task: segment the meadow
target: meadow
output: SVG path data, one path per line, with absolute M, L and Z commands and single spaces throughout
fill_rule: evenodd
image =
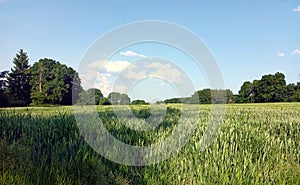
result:
M 115 163 L 99 155 L 85 140 L 77 125 L 71 107 L 44 107 L 14 108 L 0 109 L 0 184 L 109 184 L 300 184 L 300 103 L 265 103 L 263 104 L 234 104 L 226 105 L 226 110 L 222 124 L 219 131 L 216 135 L 214 142 L 203 151 L 200 150 L 201 140 L 207 124 L 210 118 L 211 105 L 188 105 L 191 110 L 196 110 L 200 107 L 199 118 L 191 117 L 185 117 L 183 122 L 196 122 L 195 131 L 185 146 L 170 158 L 164 161 L 146 166 L 131 166 Z M 97 112 L 107 130 L 117 139 L 131 145 L 146 146 L 166 139 L 177 125 L 181 115 L 180 105 L 168 105 L 166 113 L 157 128 L 147 131 L 138 131 L 125 126 L 132 121 L 131 117 L 119 120 L 111 106 L 97 106 Z M 134 116 L 142 120 L 148 118 L 151 114 L 148 106 L 131 106 Z M 164 107 L 157 105 L 158 112 Z

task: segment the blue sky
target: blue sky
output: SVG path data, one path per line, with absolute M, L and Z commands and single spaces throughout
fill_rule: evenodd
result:
M 287 82 L 295 82 L 300 81 L 300 0 L 278 0 L 268 1 L 254 0 L 250 1 L 230 0 L 223 1 L 219 0 L 190 0 L 186 1 L 170 0 L 162 0 L 158 1 L 152 0 L 134 0 L 62 1 L 18 0 L 0 0 L 0 70 L 10 69 L 12 65 L 12 60 L 18 50 L 22 48 L 29 54 L 31 64 L 45 57 L 55 59 L 76 69 L 87 50 L 95 40 L 115 27 L 137 21 L 150 20 L 159 20 L 171 22 L 182 26 L 197 34 L 207 45 L 214 55 L 220 67 L 225 82 L 225 86 L 237 93 L 243 81 L 257 79 L 264 74 L 274 73 L 278 71 L 285 73 Z M 181 68 L 187 65 L 186 73 L 192 78 L 196 90 L 207 86 L 201 70 L 196 71 L 193 67 L 185 64 L 191 62 L 181 53 L 166 47 L 144 44 L 145 45 L 126 47 L 121 52 L 131 51 L 141 56 L 125 56 L 119 53 L 111 58 L 111 62 L 122 61 L 129 62 L 134 58 L 144 58 L 142 56 L 158 56 L 169 59 Z M 133 97 L 143 97 L 149 91 L 141 90 L 149 83 L 144 80 L 145 86 L 140 83 L 141 89 L 137 90 L 138 86 L 134 87 L 139 94 L 132 93 Z M 111 78 L 106 76 L 105 80 L 110 81 L 105 84 L 109 86 L 114 82 Z M 169 93 L 172 97 L 177 93 Z M 162 80 L 158 80 L 161 85 Z

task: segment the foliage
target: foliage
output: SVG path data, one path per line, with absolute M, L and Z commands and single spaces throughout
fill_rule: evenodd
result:
M 243 83 L 239 92 L 240 99 L 238 101 L 242 103 L 243 102 L 251 102 L 255 101 L 253 99 L 254 94 L 253 89 L 253 84 L 251 82 L 247 81 Z
M 101 99 L 99 103 L 99 105 L 111 105 L 110 101 L 109 100 L 109 99 L 104 97 L 104 98 Z
M 166 104 L 171 103 L 181 103 L 181 98 L 173 98 L 165 100 L 164 99 L 164 103 L 168 103 Z
M 129 99 L 128 95 L 119 93 L 117 92 L 112 92 L 108 95 L 107 99 L 108 98 L 111 103 L 111 104 L 116 105 L 126 105 L 130 104 L 130 97 Z
M 139 100 L 133 100 L 131 103 L 131 105 L 147 105 L 150 104 L 145 101 L 146 100 L 141 100 L 137 99 Z
M 289 102 L 300 102 L 300 82 L 298 82 L 297 85 L 296 85 L 292 83 L 287 85 L 286 90 L 286 97 L 285 95 L 284 101 Z
M 191 97 L 181 98 L 174 98 L 168 99 L 163 102 L 168 103 L 178 103 L 197 104 L 209 104 L 213 103 L 216 104 L 227 103 L 231 103 L 233 94 L 229 89 L 225 90 L 209 89 L 202 89 L 204 90 L 199 90 L 194 93 Z
M 82 92 L 79 96 L 80 97 L 78 102 L 79 104 L 88 105 L 99 105 L 101 100 L 103 99 L 103 95 L 101 91 L 99 89 L 95 88 L 91 88 L 87 90 Z
M 8 73 L 8 71 L 2 71 L 4 72 L 0 72 L 0 107 L 3 107 L 8 106 L 8 100 L 6 92 L 7 86 L 7 78 L 6 80 Z
M 257 102 L 279 102 L 283 101 L 284 96 L 285 92 L 285 85 L 286 87 L 285 77 L 283 74 L 278 72 L 274 75 L 271 74 L 262 76 L 261 80 L 257 81 L 257 83 L 254 83 L 253 89 L 254 95 L 254 101 Z
M 13 106 L 25 106 L 29 105 L 31 101 L 30 96 L 30 89 L 31 89 L 29 81 L 29 74 L 30 76 L 29 70 L 30 66 L 29 63 L 29 59 L 26 52 L 25 52 L 21 49 L 16 55 L 16 56 L 13 60 L 14 65 L 9 74 L 7 78 L 8 87 L 9 101 L 10 105 Z
M 72 97 L 78 100 L 79 94 L 82 90 L 80 84 L 80 80 L 76 71 L 70 67 L 68 67 L 54 60 L 45 58 L 40 60 L 31 67 L 30 70 L 31 76 L 30 83 L 32 87 L 31 92 L 31 97 L 33 105 L 46 104 L 68 105 L 72 105 Z
M 222 126 L 213 143 L 203 151 L 200 150 L 201 139 L 210 117 L 211 105 L 200 105 L 199 120 L 192 116 L 184 118 L 183 123 L 194 122 L 198 123 L 192 136 L 187 144 L 176 154 L 167 160 L 160 163 L 142 167 L 133 167 L 115 163 L 101 157 L 84 141 L 76 125 L 76 121 L 69 108 L 21 108 L 12 110 L 6 109 L 0 109 L 0 151 L 1 171 L 0 178 L 4 184 L 137 184 L 298 184 L 300 180 L 299 152 L 300 148 L 299 142 L 300 138 L 300 106 L 296 103 L 254 104 L 241 105 L 237 104 L 227 105 L 226 115 Z M 134 121 L 129 117 L 118 119 L 110 107 L 98 106 L 99 115 L 108 131 L 117 139 L 128 144 L 143 146 L 158 142 L 166 139 L 177 125 L 181 110 L 172 107 L 178 105 L 173 105 L 167 108 L 167 113 L 160 125 L 153 130 L 140 132 L 126 127 L 125 125 Z M 136 106 L 132 105 L 134 109 L 141 110 L 145 107 L 145 111 L 137 111 L 141 119 L 146 118 L 147 106 Z M 199 112 L 199 105 L 189 105 L 191 112 Z M 157 105 L 153 108 L 163 111 L 162 106 Z M 122 106 L 115 107 L 122 110 Z
M 7 87 L 7 76 L 9 72 L 10 71 L 4 71 L 0 72 L 0 90 L 5 90 Z
M 259 80 L 254 80 L 252 83 L 248 81 L 244 82 L 239 92 L 239 97 L 238 102 L 243 102 L 247 103 L 252 102 L 272 102 L 295 101 L 300 101 L 299 95 L 300 93 L 300 88 L 298 88 L 298 86 L 294 84 L 290 84 L 286 86 L 286 83 L 284 74 L 278 72 L 273 75 L 271 74 L 261 76 L 263 77 Z

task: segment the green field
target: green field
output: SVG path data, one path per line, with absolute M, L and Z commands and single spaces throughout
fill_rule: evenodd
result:
M 211 105 L 200 105 L 199 119 L 192 117 L 186 118 L 186 122 L 197 122 L 195 131 L 188 143 L 176 154 L 165 161 L 147 166 L 128 166 L 116 163 L 104 158 L 96 152 L 86 143 L 77 126 L 75 118 L 72 112 L 72 107 L 22 108 L 16 108 L 0 109 L 0 168 L 1 172 L 0 184 L 114 184 L 300 184 L 300 103 L 276 103 L 272 104 L 238 104 L 226 105 L 226 111 L 222 125 L 213 143 L 203 151 L 200 150 L 201 139 L 210 117 Z M 98 106 L 97 110 L 99 115 L 108 131 L 117 139 L 132 145 L 147 145 L 158 142 L 167 138 L 176 126 L 181 114 L 179 105 L 169 105 L 166 114 L 159 126 L 154 130 L 141 132 L 125 127 L 126 122 L 132 122 L 131 118 L 118 119 L 110 106 Z M 131 108 L 135 116 L 142 120 L 150 115 L 148 106 L 135 106 Z M 197 110 L 199 105 L 190 105 L 190 110 Z M 161 105 L 157 106 L 157 110 L 162 109 Z

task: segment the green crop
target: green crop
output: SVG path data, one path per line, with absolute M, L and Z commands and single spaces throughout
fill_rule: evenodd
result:
M 275 104 L 241 104 L 227 105 L 223 123 L 212 144 L 203 151 L 200 150 L 201 140 L 210 117 L 211 105 L 200 105 L 199 118 L 185 117 L 182 121 L 186 123 L 197 123 L 193 134 L 188 143 L 172 157 L 160 163 L 147 166 L 127 166 L 110 161 L 100 155 L 85 141 L 85 137 L 91 137 L 92 135 L 84 135 L 78 128 L 71 107 L 25 108 L 0 109 L 0 184 L 299 184 L 300 180 L 300 103 L 277 103 Z M 151 105 L 155 111 L 151 113 L 149 106 L 133 106 L 125 110 L 120 106 L 119 111 L 131 111 L 133 117 L 118 117 L 112 106 L 98 106 L 97 111 L 106 129 L 117 139 L 125 143 L 138 146 L 145 146 L 162 141 L 168 137 L 176 127 L 181 116 L 180 105 L 167 106 Z M 163 111 L 167 111 L 158 126 L 152 130 L 140 131 L 127 127 L 128 123 L 137 127 L 146 119 Z M 199 109 L 199 105 L 190 105 L 189 110 L 194 113 Z M 95 129 L 95 137 L 98 135 Z

